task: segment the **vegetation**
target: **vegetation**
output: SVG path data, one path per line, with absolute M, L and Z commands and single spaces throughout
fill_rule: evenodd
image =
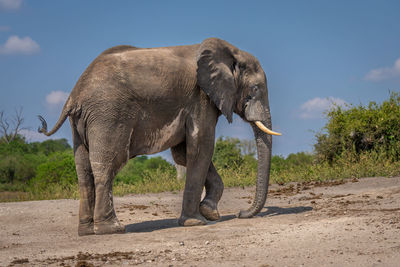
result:
M 76 175 L 73 155 L 72 150 L 66 139 L 53 140 L 49 140 L 39 143 L 40 142 L 27 143 L 23 137 L 17 135 L 12 141 L 8 142 L 1 140 L 0 143 L 0 191 L 22 191 L 30 194 L 21 194 L 21 199 L 43 199 L 55 196 L 56 197 L 65 195 L 64 191 L 71 186 L 70 191 L 76 191 Z
M 374 176 L 392 176 L 400 174 L 400 94 L 392 93 L 389 99 L 380 104 L 372 102 L 367 106 L 354 106 L 350 105 L 345 108 L 337 107 L 327 112 L 327 123 L 321 132 L 317 134 L 313 153 L 301 152 L 284 157 L 275 155 L 271 161 L 271 183 L 283 184 L 293 181 L 313 181 Z M 0 124 L 4 136 L 0 141 L 0 201 L 6 201 L 63 198 L 78 198 L 78 186 L 72 149 L 66 139 L 52 140 L 29 143 L 12 129 L 7 128 L 9 124 L 4 124 L 3 112 L 1 113 Z M 129 161 L 116 177 L 114 191 L 117 196 L 132 193 L 140 193 L 183 190 L 185 180 L 177 180 L 174 166 L 160 157 L 140 156 Z M 257 171 L 256 149 L 254 141 L 219 137 L 216 142 L 213 161 L 226 187 L 255 185 Z
M 339 107 L 330 110 L 327 114 L 328 122 L 324 128 L 324 132 L 317 134 L 317 142 L 315 145 L 315 151 L 319 161 L 333 163 L 345 157 L 351 159 L 354 157 L 358 160 L 363 155 L 372 153 L 379 157 L 396 162 L 400 160 L 400 95 L 397 93 L 391 93 L 390 98 L 379 105 L 375 102 L 370 102 L 368 106 L 349 106 L 344 109 Z
M 316 136 L 317 141 L 312 155 L 301 153 L 289 155 L 287 159 L 280 162 L 292 162 L 279 169 L 272 168 L 272 176 L 276 182 L 283 183 L 291 181 L 305 181 L 350 178 L 354 177 L 393 176 L 400 175 L 400 94 L 391 92 L 389 99 L 380 104 L 371 101 L 367 106 L 357 105 L 359 106 L 349 105 L 345 108 L 335 107 L 326 113 L 327 122 L 324 128 Z M 296 160 L 299 164 L 293 164 Z

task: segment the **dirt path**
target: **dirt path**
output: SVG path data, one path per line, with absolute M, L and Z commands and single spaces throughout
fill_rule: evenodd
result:
M 127 233 L 122 235 L 93 236 L 77 237 L 77 224 L 78 200 L 62 200 L 9 203 L 0 203 L 0 266 L 16 265 L 63 266 L 116 266 L 127 265 L 156 266 L 371 266 L 400 266 L 400 177 L 394 178 L 368 178 L 357 180 L 350 180 L 345 183 L 305 184 L 296 184 L 283 186 L 272 185 L 266 207 L 260 215 L 251 219 L 238 219 L 234 216 L 240 208 L 247 208 L 253 195 L 253 188 L 242 188 L 226 189 L 220 204 L 220 211 L 223 216 L 221 221 L 204 226 L 185 228 L 177 226 L 176 219 L 180 212 L 182 195 L 170 193 L 139 195 L 117 198 L 115 202 L 118 216 L 127 227 Z

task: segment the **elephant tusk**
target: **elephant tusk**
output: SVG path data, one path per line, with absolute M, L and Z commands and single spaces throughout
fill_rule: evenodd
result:
M 258 127 L 264 132 L 271 135 L 281 136 L 283 134 L 275 132 L 267 128 L 263 123 L 259 121 L 255 121 L 255 123 L 257 126 Z

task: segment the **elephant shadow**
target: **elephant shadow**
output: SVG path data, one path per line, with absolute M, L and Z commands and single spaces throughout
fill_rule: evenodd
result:
M 171 228 L 180 227 L 178 223 L 178 219 L 160 219 L 162 220 L 147 221 L 126 225 L 125 228 L 126 233 L 141 232 L 151 232 L 159 230 L 167 229 Z
M 161 220 L 148 221 L 126 225 L 126 233 L 141 232 L 151 232 L 159 230 L 167 229 L 171 228 L 180 227 L 177 219 L 159 219 Z M 275 206 L 268 206 L 266 211 L 261 212 L 255 217 L 263 217 L 283 215 L 297 214 L 309 211 L 311 211 L 313 208 L 309 206 L 303 206 L 284 208 L 279 207 Z M 216 222 L 211 222 L 208 224 L 214 224 L 220 222 L 228 221 L 237 218 L 237 215 L 231 214 L 227 215 L 221 216 L 221 219 Z
M 302 206 L 283 208 L 275 206 L 270 206 L 265 208 L 268 210 L 259 213 L 257 216 L 261 217 L 274 216 L 282 215 L 297 214 L 313 210 L 313 208 L 309 206 Z
M 301 206 L 295 207 L 283 208 L 275 206 L 267 206 L 269 207 L 264 207 L 268 210 L 259 213 L 254 217 L 266 217 L 271 216 L 286 215 L 302 213 L 304 212 L 311 211 L 313 208 L 309 206 Z M 220 222 L 223 221 L 228 221 L 237 218 L 237 215 L 226 215 L 221 217 Z

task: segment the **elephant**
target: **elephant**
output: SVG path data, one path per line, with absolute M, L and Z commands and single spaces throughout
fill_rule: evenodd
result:
M 114 208 L 112 190 L 114 177 L 128 160 L 139 155 L 158 153 L 170 148 L 175 162 L 186 167 L 187 171 L 183 197 L 181 214 L 178 220 L 179 225 L 184 226 L 204 225 L 221 218 L 217 206 L 223 192 L 224 185 L 211 160 L 214 149 L 216 124 L 222 113 L 231 124 L 233 112 L 237 114 L 253 128 L 258 152 L 258 169 L 255 198 L 251 207 L 247 210 L 240 211 L 238 218 L 249 218 L 257 214 L 264 207 L 268 189 L 272 142 L 272 135 L 281 135 L 272 131 L 266 76 L 258 60 L 252 55 L 235 47 L 226 41 L 216 38 L 207 38 L 199 44 L 169 47 L 147 48 L 139 48 L 127 45 L 121 45 L 107 49 L 96 58 L 81 75 L 64 105 L 60 116 L 53 129 L 48 132 L 46 121 L 40 115 L 41 125 L 38 131 L 48 136 L 54 134 L 69 116 L 72 133 L 74 154 L 80 192 L 78 235 L 124 233 L 126 228 L 118 221 Z M 201 199 L 204 187 L 206 191 L 205 197 Z

